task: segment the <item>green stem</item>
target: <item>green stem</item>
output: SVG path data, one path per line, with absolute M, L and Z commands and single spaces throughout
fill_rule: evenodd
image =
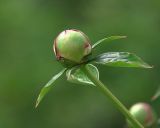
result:
M 82 65 L 82 69 L 84 72 L 88 77 L 99 89 L 101 91 L 104 93 L 115 106 L 116 107 L 117 107 L 122 114 L 131 122 L 134 127 L 135 128 L 144 128 L 130 113 L 124 105 L 118 100 L 106 86 L 99 80 L 93 75 L 92 74 L 90 71 L 89 69 L 88 71 L 87 65 L 83 66 Z

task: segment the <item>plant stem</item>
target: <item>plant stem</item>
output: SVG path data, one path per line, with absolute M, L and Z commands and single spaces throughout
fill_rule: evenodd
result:
M 88 77 L 99 89 L 101 91 L 104 93 L 115 106 L 116 108 L 117 106 L 117 110 L 118 108 L 120 112 L 131 122 L 134 127 L 135 128 L 144 128 L 130 113 L 124 105 L 118 100 L 106 86 L 91 73 L 89 69 L 88 71 L 87 65 L 86 65 L 82 66 L 83 73 L 84 72 Z

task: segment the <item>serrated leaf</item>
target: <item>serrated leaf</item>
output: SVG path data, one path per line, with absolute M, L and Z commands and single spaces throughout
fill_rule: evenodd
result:
M 148 68 L 152 68 L 151 66 L 146 63 L 140 58 L 134 54 L 126 52 L 106 52 L 108 53 L 104 53 L 99 55 L 92 60 L 99 64 L 103 64 L 108 66 L 121 67 L 133 67 Z
M 98 41 L 92 46 L 92 50 L 93 49 L 103 42 L 108 42 L 119 39 L 126 38 L 126 36 L 111 36 L 106 38 L 105 38 Z
M 159 87 L 154 95 L 151 99 L 153 101 L 159 98 L 160 96 L 160 87 Z
M 66 71 L 66 68 L 64 69 L 56 75 L 52 77 L 52 78 L 41 90 L 36 102 L 36 106 L 34 107 L 37 107 L 42 100 L 45 95 L 46 95 L 53 85 L 54 82 Z
M 72 83 L 78 84 L 89 85 L 94 85 L 95 86 L 93 82 L 87 77 L 81 69 L 82 68 L 77 67 L 79 68 L 74 68 L 67 70 L 66 74 L 67 78 L 68 81 Z M 88 68 L 98 80 L 99 78 L 99 72 L 97 68 L 96 66 L 95 68 L 95 66 L 91 64 L 87 64 Z

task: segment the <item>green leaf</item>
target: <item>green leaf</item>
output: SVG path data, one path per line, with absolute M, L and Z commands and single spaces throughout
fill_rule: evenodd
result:
M 159 98 L 160 96 L 160 87 L 159 87 L 156 92 L 151 99 L 153 101 Z
M 66 68 L 64 69 L 56 75 L 52 77 L 52 78 L 41 90 L 36 102 L 36 106 L 34 107 L 37 107 L 42 100 L 45 95 L 46 95 L 53 85 L 54 82 L 66 71 Z
M 133 67 L 148 68 L 152 68 L 151 66 L 146 63 L 140 58 L 134 54 L 126 52 L 106 52 L 108 53 L 104 53 L 99 55 L 92 60 L 99 64 L 102 64 L 110 66 L 119 67 Z
M 67 80 L 72 83 L 80 84 L 87 85 L 93 85 L 95 86 L 93 83 L 85 74 L 81 69 L 80 67 L 76 68 L 78 67 L 73 67 L 73 68 L 66 71 Z M 95 66 L 91 64 L 87 64 L 88 68 L 98 80 L 99 78 L 99 72 L 98 70 L 96 66 L 95 68 Z
M 126 38 L 126 36 L 112 36 L 105 38 L 98 41 L 92 46 L 92 50 L 93 49 L 103 42 L 105 41 L 108 42 L 119 39 Z

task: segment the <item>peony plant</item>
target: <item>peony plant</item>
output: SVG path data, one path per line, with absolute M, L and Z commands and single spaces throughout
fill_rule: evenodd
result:
M 126 36 L 113 36 L 102 39 L 98 41 L 91 46 L 91 43 L 88 37 L 82 32 L 78 30 L 73 29 L 69 30 L 66 30 L 62 32 L 58 35 L 54 41 L 53 49 L 57 60 L 58 61 L 64 66 L 64 69 L 54 76 L 52 78 L 41 90 L 36 102 L 36 108 L 42 100 L 43 98 L 48 92 L 54 84 L 57 79 L 61 77 L 64 73 L 66 73 L 66 77 L 69 82 L 77 84 L 81 84 L 94 86 L 97 88 L 108 97 L 108 98 L 126 118 L 132 125 L 135 128 L 142 128 L 144 127 L 128 110 L 112 93 L 99 79 L 99 72 L 97 68 L 94 64 L 98 64 L 115 67 L 124 67 L 145 68 L 152 68 L 151 66 L 146 63 L 140 58 L 139 57 L 132 53 L 126 52 L 107 52 L 100 54 L 96 55 L 92 54 L 94 53 L 96 48 L 105 42 L 109 42 L 114 40 L 126 38 Z
M 156 124 L 157 118 L 157 116 L 154 110 L 150 104 L 144 102 L 140 102 L 138 103 L 137 103 L 132 106 L 131 106 L 130 110 L 129 110 L 132 115 L 141 123 L 144 127 L 149 128 L 155 124 Z M 128 120 L 128 123 L 129 127 L 134 128 L 130 123 Z

